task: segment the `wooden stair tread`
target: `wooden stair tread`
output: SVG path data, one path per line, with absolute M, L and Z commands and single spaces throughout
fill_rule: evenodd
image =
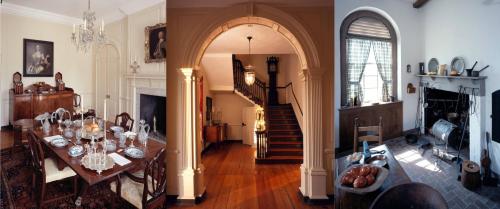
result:
M 304 143 L 301 141 L 270 141 L 270 144 L 273 145 L 273 144 L 278 145 L 287 145 L 289 144 L 300 145 Z

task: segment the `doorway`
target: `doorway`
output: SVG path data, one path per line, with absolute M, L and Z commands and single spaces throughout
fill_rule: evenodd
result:
M 120 56 L 117 48 L 112 44 L 108 43 L 101 46 L 97 48 L 96 58 L 96 69 L 95 73 L 96 87 L 95 91 L 96 93 L 96 107 L 97 115 L 103 115 L 104 111 L 104 99 L 106 99 L 107 104 L 106 108 L 107 118 L 109 120 L 114 120 L 114 116 L 118 114 L 119 108 L 119 78 Z

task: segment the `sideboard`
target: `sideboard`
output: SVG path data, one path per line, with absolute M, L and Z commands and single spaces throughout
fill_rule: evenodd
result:
M 54 112 L 57 108 L 61 107 L 69 111 L 73 112 L 73 102 L 74 92 L 72 88 L 66 88 L 61 91 L 26 92 L 26 91 L 21 94 L 15 94 L 13 89 L 10 90 L 10 123 L 12 124 L 16 121 L 20 119 L 33 119 L 38 115 L 46 112 L 50 113 Z

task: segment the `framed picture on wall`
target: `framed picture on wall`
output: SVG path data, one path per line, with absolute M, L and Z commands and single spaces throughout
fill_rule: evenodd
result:
M 212 111 L 212 98 L 210 97 L 206 97 L 206 121 L 208 121 L 212 120 L 211 116 L 213 115 L 211 115 Z
M 37 40 L 27 39 L 23 39 L 23 77 L 52 77 L 54 69 L 54 46 L 53 42 Z
M 166 60 L 166 40 L 167 32 L 165 23 L 160 23 L 153 26 L 147 26 L 145 29 L 145 63 L 162 62 Z

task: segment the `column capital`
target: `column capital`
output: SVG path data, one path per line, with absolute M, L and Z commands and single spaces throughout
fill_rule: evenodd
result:
M 191 78 L 191 75 L 192 77 L 194 72 L 193 68 L 180 68 L 179 70 L 185 77 L 186 78 Z

